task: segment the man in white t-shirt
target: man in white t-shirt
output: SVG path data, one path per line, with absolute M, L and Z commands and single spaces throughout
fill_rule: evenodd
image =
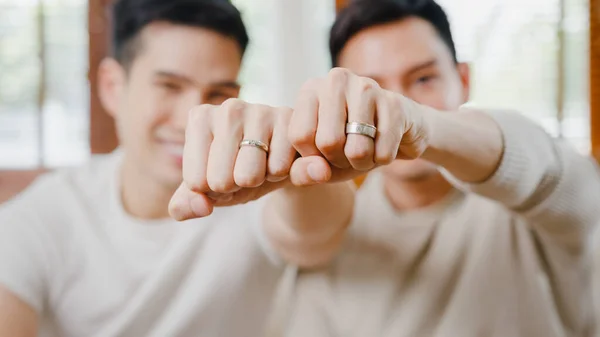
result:
M 310 82 L 303 88 L 290 123 L 290 140 L 302 156 L 323 155 L 334 169 L 320 172 L 339 180 L 390 162 L 392 158 L 417 160 L 398 160 L 370 174 L 356 196 L 354 218 L 348 231 L 340 221 L 290 231 L 287 226 L 267 226 L 266 233 L 281 256 L 301 269 L 286 281 L 277 303 L 274 336 L 540 336 L 549 337 L 590 335 L 592 327 L 589 284 L 589 244 L 592 230 L 600 221 L 600 174 L 592 161 L 552 138 L 532 122 L 516 113 L 459 109 L 469 96 L 468 67 L 457 62 L 446 13 L 432 0 L 354 0 L 339 15 L 332 29 L 330 42 L 333 64 L 352 70 L 335 69 L 324 79 Z M 215 131 L 205 127 L 213 117 L 231 112 L 231 105 L 219 108 L 201 107 L 195 112 L 201 122 L 189 124 L 184 163 L 184 184 L 174 198 L 173 216 L 183 218 L 206 215 L 211 209 L 185 207 L 188 199 L 199 195 L 188 190 L 207 191 L 205 168 L 213 166 L 216 157 L 234 164 L 218 166 L 229 172 L 238 165 L 233 152 L 213 153 L 210 134 Z M 270 137 L 270 126 L 266 122 L 261 132 L 253 132 L 253 137 L 279 147 L 282 140 Z M 315 249 L 306 238 L 331 244 L 331 249 Z M 230 130 L 232 145 L 243 138 Z M 328 261 L 327 269 L 305 268 Z M 255 106 L 239 104 L 236 109 L 251 111 Z M 267 160 L 255 152 L 254 163 Z M 259 170 L 252 180 L 262 179 Z
M 315 227 L 328 221 L 348 224 L 353 203 L 350 185 L 325 185 L 282 193 L 277 200 L 288 201 L 286 209 L 270 209 L 263 201 L 216 209 L 211 217 L 179 224 L 168 217 L 168 203 L 182 180 L 182 154 L 189 109 L 198 104 L 219 104 L 238 95 L 240 88 L 236 81 L 248 38 L 239 12 L 226 0 L 120 0 L 113 8 L 113 57 L 105 59 L 99 68 L 100 94 L 104 108 L 115 117 L 121 148 L 113 154 L 95 157 L 84 167 L 60 171 L 43 176 L 22 194 L 0 207 L 0 337 L 59 336 L 91 337 L 144 336 L 259 336 L 264 330 L 273 295 L 284 269 L 262 233 L 262 221 L 306 223 Z M 283 151 L 282 156 L 289 159 L 268 163 L 268 182 L 257 188 L 240 190 L 230 199 L 214 195 L 210 202 L 222 205 L 253 200 L 288 182 L 287 175 L 296 151 L 272 145 L 271 152 Z M 294 162 L 295 179 L 307 184 L 318 182 L 321 177 L 310 178 L 308 165 L 326 165 L 322 158 L 303 158 Z M 244 180 L 245 171 L 235 172 L 238 185 L 253 186 L 258 182 Z M 281 109 L 277 123 L 287 127 L 290 109 Z M 256 125 L 264 122 L 260 114 L 252 114 L 247 122 Z M 322 218 L 296 217 L 299 212 L 307 209 Z M 216 168 L 209 173 L 218 176 L 227 171 Z M 245 146 L 240 153 L 261 150 Z M 273 136 L 286 140 L 284 133 Z M 211 185 L 216 191 L 224 187 Z
M 563 328 L 554 318 L 553 301 L 564 303 L 563 292 L 553 298 L 545 295 L 561 289 L 552 282 L 578 284 L 576 263 L 565 277 L 550 278 L 550 288 L 535 292 L 546 278 L 557 262 L 578 262 L 584 223 L 591 219 L 589 202 L 579 196 L 597 197 L 588 190 L 572 191 L 583 186 L 577 178 L 590 177 L 588 189 L 597 186 L 593 166 L 567 149 L 564 155 L 577 164 L 575 172 L 545 133 L 528 122 L 506 114 L 472 112 L 445 114 L 418 104 L 401 95 L 381 89 L 374 81 L 336 68 L 326 79 L 309 82 L 301 93 L 295 110 L 248 104 L 231 98 L 237 96 L 236 78 L 247 39 L 238 12 L 225 0 L 121 0 L 115 9 L 115 58 L 106 60 L 100 69 L 102 102 L 115 117 L 123 150 L 104 158 L 96 158 L 86 167 L 47 175 L 0 210 L 0 336 L 29 336 L 53 334 L 64 336 L 257 336 L 264 332 L 284 261 L 302 267 L 300 277 L 279 293 L 271 333 L 298 335 L 477 335 L 530 336 Z M 443 234 L 416 218 L 413 232 L 396 232 L 395 218 L 376 193 L 361 193 L 350 235 L 345 236 L 355 197 L 348 184 L 326 184 L 305 188 L 292 187 L 345 180 L 397 159 L 419 157 L 444 167 L 457 185 L 487 180 L 517 202 L 524 200 L 561 206 L 543 208 L 553 220 L 544 224 L 564 235 L 550 235 L 551 246 L 541 237 L 540 247 L 550 248 L 549 256 L 538 254 L 523 219 L 504 207 L 478 197 L 475 207 L 483 213 L 461 212 L 445 217 L 456 220 L 455 226 L 445 224 Z M 535 134 L 540 141 L 528 146 L 512 131 L 514 126 Z M 564 319 L 571 323 L 579 299 L 566 300 Z M 169 209 L 176 219 L 202 218 L 179 224 L 166 219 L 168 202 L 179 185 Z M 501 293 L 498 311 L 493 311 L 492 291 Z M 572 202 L 577 202 L 583 220 L 573 217 Z M 502 220 L 506 226 L 496 226 L 486 220 L 491 216 Z M 461 223 L 481 222 L 481 233 Z M 484 268 L 487 257 L 498 268 Z M 277 189 L 269 197 L 249 202 Z M 499 233 L 498 247 L 490 245 Z M 535 314 L 523 324 L 523 315 Z M 189 107 L 202 104 L 188 115 Z M 331 268 L 316 271 L 329 263 Z

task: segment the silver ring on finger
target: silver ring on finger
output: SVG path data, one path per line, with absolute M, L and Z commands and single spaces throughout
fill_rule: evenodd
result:
M 375 139 L 376 137 L 377 129 L 374 125 L 366 124 L 368 123 L 355 122 L 351 122 L 346 124 L 346 134 L 357 134 L 369 137 L 370 138 Z
M 254 147 L 262 150 L 266 153 L 268 154 L 269 152 L 269 146 L 265 143 L 261 141 L 257 140 L 247 139 L 243 139 L 245 140 L 242 140 L 239 146 L 240 148 L 243 147 Z

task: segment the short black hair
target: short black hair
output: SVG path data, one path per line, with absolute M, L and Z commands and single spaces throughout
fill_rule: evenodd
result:
M 330 32 L 329 48 L 333 66 L 337 66 L 339 55 L 344 47 L 351 38 L 362 30 L 375 26 L 413 17 L 419 18 L 431 23 L 443 41 L 448 47 L 455 62 L 457 63 L 456 49 L 452 36 L 449 22 L 446 14 L 442 8 L 433 0 L 352 0 L 337 16 L 334 24 Z
M 243 55 L 250 41 L 240 13 L 236 7 L 228 0 L 119 0 L 112 6 L 112 29 L 113 57 L 125 67 L 129 67 L 135 58 L 140 46 L 138 39 L 140 33 L 148 24 L 161 21 L 170 23 L 203 28 L 211 30 L 236 40 L 240 47 Z

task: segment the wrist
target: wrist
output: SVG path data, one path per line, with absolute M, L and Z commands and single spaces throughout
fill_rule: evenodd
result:
M 301 237 L 305 240 L 316 243 L 326 241 L 337 232 L 339 228 L 346 228 L 353 211 L 355 189 L 352 181 L 349 182 L 321 184 L 312 186 L 304 187 L 289 186 L 278 191 L 272 197 L 271 208 L 279 223 L 289 228 L 290 234 L 296 237 Z
M 341 244 L 345 231 L 351 220 L 354 201 L 354 190 L 349 183 L 337 183 L 320 185 L 308 187 L 291 187 L 282 189 L 272 195 L 265 209 L 265 220 L 263 224 L 266 236 L 280 256 L 288 262 L 303 267 L 311 267 L 324 264 L 334 256 Z
M 431 161 L 436 158 L 437 154 L 441 149 L 444 143 L 442 139 L 439 130 L 443 131 L 445 127 L 452 127 L 447 125 L 446 117 L 451 113 L 443 112 L 431 107 L 420 104 L 404 97 L 404 112 L 409 123 L 407 123 L 400 148 L 399 154 L 401 159 L 415 159 L 420 158 Z
M 424 149 L 420 157 L 433 163 L 439 164 L 439 158 L 443 153 L 445 149 L 444 148 L 443 133 L 445 128 L 452 128 L 452 121 L 446 117 L 454 112 L 443 112 L 425 106 L 421 113 L 422 119 L 422 125 L 424 144 Z
M 427 118 L 428 138 L 426 149 L 421 158 L 445 169 L 459 180 L 472 183 L 486 181 L 495 171 L 503 154 L 503 137 L 497 123 L 489 116 L 481 111 L 464 109 L 460 111 L 452 112 L 431 111 L 425 114 Z

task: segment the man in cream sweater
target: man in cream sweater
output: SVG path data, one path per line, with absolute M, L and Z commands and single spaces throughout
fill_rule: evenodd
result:
M 225 0 L 120 0 L 115 8 L 115 56 L 102 63 L 100 84 L 104 106 L 116 117 L 122 151 L 92 161 L 88 166 L 46 175 L 19 197 L 0 208 L 0 336 L 22 337 L 53 334 L 64 336 L 260 336 L 264 330 L 275 288 L 282 275 L 284 263 L 302 268 L 298 276 L 290 266 L 278 295 L 270 333 L 309 336 L 437 335 L 442 336 L 547 336 L 582 333 L 586 322 L 579 290 L 584 237 L 593 220 L 599 184 L 594 166 L 568 148 L 557 145 L 535 125 L 513 114 L 476 112 L 442 113 L 436 109 L 452 110 L 458 106 L 439 106 L 397 89 L 404 95 L 380 88 L 374 81 L 336 68 L 326 79 L 310 81 L 301 93 L 295 110 L 247 104 L 236 99 L 239 87 L 235 81 L 247 40 L 238 12 Z M 322 183 L 348 180 L 377 166 L 387 165 L 397 158 L 421 158 L 445 168 L 447 177 L 456 185 L 498 200 L 493 201 L 447 189 L 441 201 L 431 198 L 430 207 L 414 212 L 394 211 L 375 179 L 359 192 L 351 229 L 347 232 L 356 196 L 346 183 Z M 444 68 L 446 79 L 420 88 L 433 97 L 458 101 L 464 87 L 457 86 L 458 68 Z M 180 224 L 165 218 L 171 196 L 170 213 L 178 219 L 199 218 Z M 435 83 L 451 84 L 439 91 Z M 443 54 L 443 44 L 432 44 Z
M 591 311 L 588 278 L 588 241 L 593 227 L 600 222 L 600 177 L 595 165 L 566 145 L 553 140 L 540 128 L 516 113 L 459 109 L 468 97 L 469 79 L 467 66 L 457 62 L 448 23 L 442 9 L 434 1 L 356 0 L 340 14 L 331 32 L 332 63 L 352 70 L 335 69 L 324 79 L 311 81 L 303 88 L 289 123 L 289 141 L 304 158 L 324 157 L 330 165 L 315 161 L 310 171 L 319 180 L 343 180 L 382 166 L 371 173 L 356 196 L 354 215 L 350 228 L 337 221 L 329 225 L 276 221 L 277 213 L 267 213 L 271 220 L 263 223 L 276 253 L 291 265 L 275 306 L 272 336 L 545 336 L 583 336 L 591 333 Z M 218 193 L 214 198 L 236 195 L 235 177 L 245 173 L 243 186 L 258 185 L 265 180 L 265 168 L 274 163 L 289 163 L 290 146 L 280 136 L 285 128 L 265 121 L 261 130 L 236 123 L 213 123 L 214 116 L 276 115 L 273 109 L 236 102 L 220 107 L 199 107 L 193 114 L 199 121 L 189 124 L 184 159 L 184 183 L 172 201 L 172 214 L 180 219 L 210 214 L 212 203 L 205 193 Z M 328 214 L 319 213 L 317 201 L 297 218 L 319 220 L 331 214 L 351 213 L 346 207 L 332 208 Z M 279 210 L 290 210 L 289 192 L 281 190 L 266 199 Z M 246 137 L 272 147 L 268 157 L 263 148 L 234 150 Z M 217 154 L 212 149 L 231 148 Z M 212 130 L 205 125 L 221 125 Z M 216 167 L 224 171 L 216 176 Z

